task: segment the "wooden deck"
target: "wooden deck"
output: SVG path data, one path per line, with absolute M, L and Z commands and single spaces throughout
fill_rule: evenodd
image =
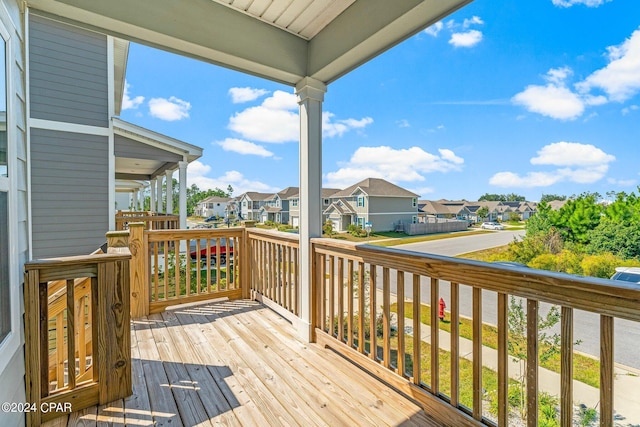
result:
M 302 425 L 309 426 L 439 426 L 415 404 L 330 350 L 315 344 L 305 344 L 297 339 L 290 324 L 276 313 L 256 302 L 244 300 L 236 300 L 181 307 L 132 322 L 133 396 L 98 407 L 94 407 L 48 422 L 46 426 L 97 426 L 207 426 L 211 425 L 260 426 Z

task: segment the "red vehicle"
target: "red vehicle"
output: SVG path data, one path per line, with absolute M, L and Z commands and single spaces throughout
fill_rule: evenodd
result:
M 200 259 L 206 261 L 207 255 L 207 244 L 210 244 L 209 255 L 212 262 L 214 265 L 219 257 L 221 265 L 226 263 L 228 255 L 232 259 L 234 251 L 233 245 L 233 241 L 230 242 L 227 254 L 227 243 L 225 238 L 219 238 L 219 246 L 220 252 L 218 255 L 218 248 L 215 240 L 210 240 L 204 239 L 200 241 L 200 248 L 199 255 Z M 199 256 L 195 242 L 192 242 L 190 249 L 190 256 L 193 261 Z

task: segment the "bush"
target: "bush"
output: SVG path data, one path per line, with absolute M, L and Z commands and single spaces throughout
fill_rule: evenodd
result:
M 621 258 L 617 257 L 610 253 L 605 253 L 598 255 L 588 255 L 583 258 L 581 265 L 584 275 L 593 277 L 606 278 L 610 278 L 615 272 L 615 268 L 621 265 L 623 261 Z
M 348 231 L 352 236 L 357 237 L 367 237 L 367 235 L 366 231 L 362 229 L 359 225 L 351 224 L 350 224 L 347 229 L 347 233 Z
M 560 272 L 561 270 L 558 265 L 558 256 L 550 253 L 545 253 L 537 256 L 528 263 L 528 266 L 532 268 L 550 271 Z

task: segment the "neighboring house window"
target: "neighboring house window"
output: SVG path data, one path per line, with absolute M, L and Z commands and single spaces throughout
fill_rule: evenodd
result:
M 360 227 L 364 228 L 364 218 L 360 217 L 357 218 L 357 223 Z
M 360 207 L 364 207 L 365 205 L 365 200 L 364 196 L 358 196 L 357 199 L 357 206 Z
M 243 207 L 246 207 L 247 206 L 247 202 L 245 201 L 243 201 L 242 204 Z
M 329 199 L 327 198 L 326 197 L 323 201 L 323 202 L 325 206 L 329 205 Z
M 292 207 L 298 207 L 298 199 L 292 199 L 291 204 L 292 202 Z
M 417 207 L 417 198 L 413 198 L 412 201 L 412 205 L 413 207 Z
M 416 216 L 412 216 L 412 223 L 414 224 L 418 223 L 418 217 Z

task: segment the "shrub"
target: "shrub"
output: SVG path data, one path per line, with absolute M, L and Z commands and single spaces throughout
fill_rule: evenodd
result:
M 593 277 L 606 278 L 610 278 L 615 272 L 615 267 L 622 265 L 623 260 L 610 253 L 605 253 L 598 255 L 588 255 L 583 258 L 581 265 L 584 275 Z
M 558 272 L 563 270 L 559 270 L 558 261 L 558 256 L 550 253 L 546 253 L 539 255 L 533 259 L 527 265 L 532 268 L 550 271 L 554 271 Z
M 355 237 L 366 237 L 367 235 L 366 231 L 362 229 L 359 225 L 354 224 L 350 224 L 347 229 L 347 233 L 348 232 Z

